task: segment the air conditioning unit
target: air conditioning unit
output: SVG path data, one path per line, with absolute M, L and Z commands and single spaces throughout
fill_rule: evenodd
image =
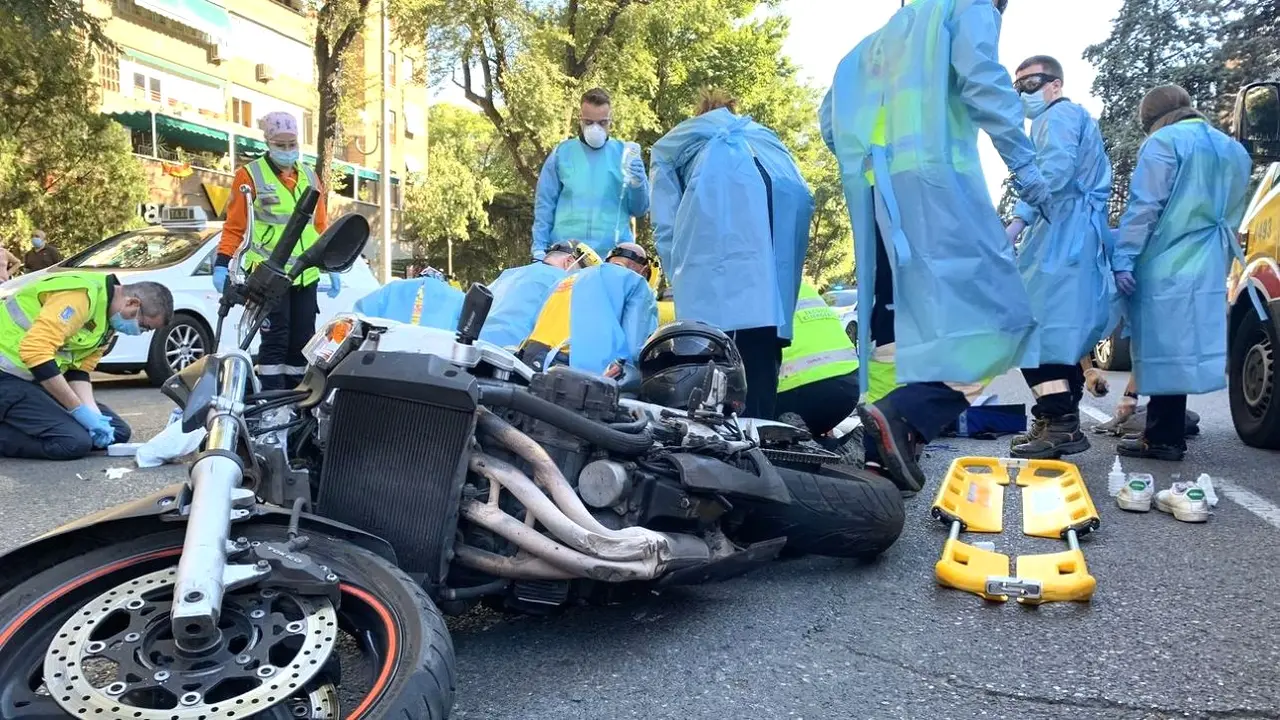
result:
M 223 44 L 215 44 L 208 47 L 208 59 L 210 63 L 217 64 L 226 61 L 229 57 L 229 47 Z
M 256 77 L 259 82 L 269 82 L 275 79 L 275 69 L 269 64 L 262 63 L 256 66 Z

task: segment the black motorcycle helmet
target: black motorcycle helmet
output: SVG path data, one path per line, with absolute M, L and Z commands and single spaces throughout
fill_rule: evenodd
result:
M 708 324 L 695 321 L 679 321 L 664 326 L 651 335 L 640 354 L 638 365 L 642 379 L 640 397 L 644 401 L 680 410 L 695 410 L 714 402 L 718 386 L 723 384 L 723 414 L 740 413 L 745 409 L 747 384 L 742 360 L 736 347 L 724 332 Z

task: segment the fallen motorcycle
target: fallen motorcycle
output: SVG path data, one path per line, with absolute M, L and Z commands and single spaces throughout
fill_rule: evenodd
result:
M 162 720 L 447 718 L 455 689 L 454 649 L 442 615 L 463 613 L 478 603 L 529 613 L 580 602 L 609 602 L 632 592 L 735 578 L 786 553 L 872 559 L 894 544 L 904 524 L 900 494 L 891 483 L 847 467 L 795 427 L 725 415 L 716 382 L 686 410 L 649 404 L 621 383 L 558 366 L 537 374 L 509 352 L 477 340 L 492 298 L 483 286 L 472 286 L 456 333 L 352 315 L 340 315 L 318 332 L 307 347 L 308 373 L 296 391 L 262 392 L 246 350 L 270 308 L 308 266 L 339 272 L 349 268 L 368 239 L 368 224 L 357 215 L 342 217 L 294 263 L 288 261 L 317 200 L 307 192 L 269 259 L 224 295 L 224 308 L 244 304 L 238 347 L 207 357 L 170 379 L 162 390 L 182 408 L 183 430 L 208 429 L 186 482 L 66 525 L 9 553 L 0 560 L 0 717 L 12 720 L 93 717 Z

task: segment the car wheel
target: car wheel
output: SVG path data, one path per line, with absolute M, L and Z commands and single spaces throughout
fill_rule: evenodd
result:
M 1124 325 L 1120 324 L 1112 334 L 1099 342 L 1094 348 L 1094 358 L 1099 368 L 1108 371 L 1127 371 L 1131 369 L 1131 355 L 1130 338 L 1121 337 Z
M 149 352 L 146 372 L 152 385 L 159 386 L 170 377 L 208 353 L 212 344 L 211 334 L 200 319 L 192 315 L 184 313 L 176 313 L 170 324 L 155 332 Z
M 1240 439 L 1249 446 L 1267 449 L 1280 449 L 1280 405 L 1275 399 L 1276 379 L 1275 351 L 1277 344 L 1276 330 L 1271 321 L 1263 322 L 1250 310 L 1233 335 L 1229 355 L 1229 401 L 1234 426 Z

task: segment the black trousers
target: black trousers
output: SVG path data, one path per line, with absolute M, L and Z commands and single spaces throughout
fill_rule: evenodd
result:
M 970 404 L 964 394 L 940 382 L 909 383 L 892 391 L 876 404 L 890 406 L 911 426 L 924 442 L 930 442 L 938 437 L 947 426 L 958 418 Z M 876 274 L 873 293 L 874 301 L 871 324 L 871 339 L 875 346 L 882 347 L 896 341 L 892 269 L 878 222 L 876 228 Z M 868 444 L 868 453 L 872 452 L 872 447 Z
M 747 382 L 745 417 L 772 420 L 776 417 L 777 384 L 781 367 L 782 343 L 778 336 L 776 327 L 764 327 L 730 331 L 728 334 L 735 344 L 742 359 Z
M 1147 408 L 1147 420 L 1144 434 L 1146 441 L 1152 445 L 1172 446 L 1185 450 L 1187 424 L 1186 417 L 1187 395 L 1151 395 Z
M 1046 383 L 1059 383 L 1066 387 L 1065 391 L 1051 392 L 1038 397 L 1032 409 L 1033 416 L 1037 418 L 1055 418 L 1078 413 L 1079 406 L 1084 390 L 1084 372 L 1079 364 L 1067 365 L 1049 364 L 1036 368 L 1022 369 L 1022 374 L 1029 388 L 1036 392 L 1037 387 Z
M 262 328 L 257 371 L 263 390 L 282 390 L 296 387 L 305 373 L 307 363 L 302 353 L 306 344 L 314 334 L 318 312 L 317 282 L 305 287 L 293 286 L 288 293 L 270 313 Z
M 38 384 L 0 371 L 0 457 L 52 460 L 73 460 L 85 457 L 94 449 L 90 434 L 59 403 Z M 115 432 L 113 444 L 128 442 L 131 436 L 131 427 L 106 406 L 98 403 L 99 411 L 110 420 Z
M 813 437 L 824 436 L 855 412 L 860 394 L 857 372 L 846 375 L 834 377 L 800 386 L 777 395 L 776 410 L 778 417 L 789 412 L 801 416 Z

